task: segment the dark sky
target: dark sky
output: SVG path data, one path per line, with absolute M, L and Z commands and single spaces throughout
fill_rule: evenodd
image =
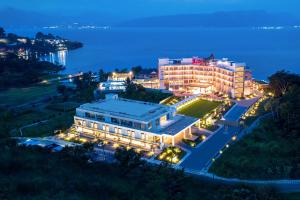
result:
M 107 14 L 117 16 L 135 17 L 170 14 L 191 13 L 198 13 L 219 11 L 242 10 L 264 10 L 272 12 L 287 12 L 295 15 L 299 17 L 300 15 L 300 0 L 1 0 L 0 8 L 4 8 L 9 7 L 33 11 L 41 11 L 45 13 L 51 12 L 55 12 L 67 15 L 72 15 L 77 12 L 81 12 L 82 13 L 91 11 L 103 14 Z

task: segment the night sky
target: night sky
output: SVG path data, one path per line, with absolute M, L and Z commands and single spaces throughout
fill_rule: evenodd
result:
M 300 0 L 25 0 L 1 0 L 0 8 L 11 8 L 48 13 L 58 13 L 68 15 L 73 15 L 74 13 L 95 12 L 108 15 L 130 17 L 130 18 L 146 16 L 188 13 L 199 13 L 219 11 L 246 10 L 263 10 L 273 12 L 286 12 L 294 15 L 300 17 Z

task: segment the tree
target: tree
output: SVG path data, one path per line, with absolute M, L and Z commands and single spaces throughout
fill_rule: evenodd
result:
M 100 69 L 99 72 L 99 80 L 100 82 L 104 82 L 107 81 L 108 75 L 108 73 L 105 73 L 103 69 Z
M 135 66 L 137 67 L 132 67 L 131 70 L 132 71 L 134 75 L 138 75 L 142 70 L 142 67 L 140 66 Z
M 273 115 L 273 119 L 279 124 L 282 129 L 282 135 L 296 138 L 300 136 L 299 130 L 300 128 L 300 76 L 298 75 L 283 71 L 280 71 L 269 77 L 270 83 L 270 89 L 275 93 L 274 98 L 264 107 L 270 109 Z
M 67 91 L 67 87 L 64 85 L 58 85 L 57 88 L 57 92 L 63 95 L 65 95 L 66 91 Z
M 118 148 L 115 153 L 114 156 L 116 159 L 118 164 L 122 170 L 123 175 L 127 175 L 128 173 L 136 168 L 141 166 L 145 164 L 145 162 L 141 160 L 141 154 L 137 153 L 132 149 L 127 150 L 123 148 Z
M 276 97 L 284 95 L 287 91 L 290 86 L 293 85 L 300 85 L 300 78 L 298 75 L 294 74 L 284 71 L 279 71 L 269 77 L 270 84 L 269 82 L 270 89 L 274 92 L 274 94 Z
M 11 42 L 16 42 L 18 38 L 18 36 L 17 35 L 12 33 L 8 33 L 7 35 L 7 39 Z
M 5 32 L 4 28 L 0 27 L 0 38 L 4 38 L 5 36 Z

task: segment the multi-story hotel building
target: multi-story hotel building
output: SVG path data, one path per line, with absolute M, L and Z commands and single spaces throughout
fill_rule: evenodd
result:
M 74 117 L 74 125 L 77 133 L 88 137 L 97 138 L 108 140 L 133 147 L 137 147 L 143 149 L 153 150 L 162 148 L 168 145 L 174 145 L 183 139 L 191 137 L 191 127 L 200 120 L 192 117 L 175 114 L 175 109 L 164 105 L 144 102 L 119 98 L 109 98 L 93 103 L 84 104 L 76 109 L 76 114 Z
M 213 58 L 208 59 L 204 59 L 196 57 L 191 58 L 173 59 L 164 58 L 166 59 L 159 59 L 159 71 L 160 89 L 168 89 L 178 95 L 206 94 L 218 92 L 230 95 L 232 97 L 242 97 L 251 92 L 251 73 L 248 69 L 247 71 L 245 63 L 237 63 L 226 60 L 228 59 L 217 60 Z

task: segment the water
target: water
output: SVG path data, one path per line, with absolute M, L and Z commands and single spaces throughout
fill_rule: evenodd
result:
M 64 73 L 75 73 L 79 71 L 97 71 L 101 68 L 110 71 L 119 68 L 130 67 L 140 65 L 144 67 L 157 67 L 158 58 L 168 57 L 173 58 L 189 57 L 194 56 L 206 57 L 213 53 L 217 59 L 225 57 L 238 62 L 245 62 L 252 71 L 255 78 L 261 79 L 265 79 L 271 74 L 279 70 L 283 69 L 300 74 L 300 29 L 293 28 L 277 30 L 261 30 L 249 28 L 239 29 L 223 29 L 187 28 L 183 29 L 179 28 L 110 28 L 112 29 L 80 30 L 60 30 L 56 29 L 52 30 L 41 30 L 44 32 L 50 32 L 72 40 L 80 41 L 84 43 L 84 47 L 75 51 L 61 52 L 57 55 L 52 55 L 50 59 L 59 61 L 67 66 Z M 24 35 L 32 36 L 39 30 L 10 30 Z

